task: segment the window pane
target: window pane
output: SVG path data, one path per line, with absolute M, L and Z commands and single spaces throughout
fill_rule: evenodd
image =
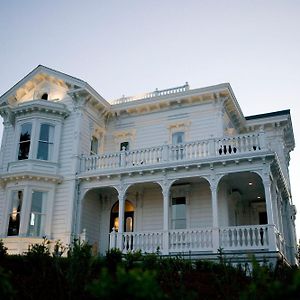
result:
M 12 193 L 11 208 L 9 215 L 9 220 L 8 231 L 7 235 L 9 236 L 18 235 L 19 233 L 20 222 L 21 210 L 23 198 L 23 191 L 15 191 Z
M 28 159 L 29 155 L 30 147 L 30 141 L 26 141 L 28 142 L 23 142 L 19 144 L 18 160 Z
M 48 157 L 48 143 L 42 142 L 40 141 L 38 145 L 38 148 L 37 159 L 46 160 L 50 159 Z
M 96 137 L 92 137 L 91 144 L 91 151 L 90 151 L 91 153 L 89 154 L 93 155 L 98 154 L 98 145 L 99 147 L 98 143 L 98 139 Z
M 180 144 L 184 143 L 184 132 L 176 132 L 172 134 L 172 143 L 175 144 Z
M 185 229 L 186 227 L 186 202 L 185 197 L 178 197 L 172 199 L 172 225 L 173 229 Z
M 19 142 L 18 159 L 19 160 L 28 159 L 29 156 L 30 146 L 31 133 L 32 125 L 31 123 L 26 123 L 21 126 L 20 140 Z
M 45 209 L 47 193 L 45 192 L 34 191 L 32 194 L 31 210 L 30 215 L 28 229 L 28 235 L 31 236 L 40 236 L 44 235 L 45 212 Z
M 52 158 L 53 143 L 54 135 L 54 126 L 47 124 L 41 124 L 40 130 L 40 134 L 38 146 L 37 159 L 46 160 L 51 160 Z
M 129 142 L 123 142 L 121 143 L 120 144 L 120 151 L 124 150 L 123 149 L 123 146 L 127 152 L 129 149 Z
M 21 126 L 20 142 L 26 141 L 30 141 L 31 135 L 32 124 L 30 123 L 26 123 Z

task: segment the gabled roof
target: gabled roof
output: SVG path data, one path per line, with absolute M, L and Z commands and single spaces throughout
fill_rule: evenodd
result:
M 80 79 L 75 77 L 53 69 L 46 67 L 42 65 L 39 65 L 34 69 L 0 97 L 0 106 L 4 102 L 11 96 L 15 94 L 17 90 L 27 83 L 30 80 L 39 74 L 45 74 L 53 77 L 63 81 L 74 91 L 79 90 L 85 90 L 94 98 L 103 104 L 106 108 L 110 108 L 110 104 L 96 91 L 86 82 Z

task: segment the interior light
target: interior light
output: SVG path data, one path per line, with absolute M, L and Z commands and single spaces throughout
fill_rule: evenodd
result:
M 251 186 L 254 184 L 251 182 L 248 183 L 250 187 Z
M 257 199 L 261 199 L 260 195 L 259 197 L 258 195 Z

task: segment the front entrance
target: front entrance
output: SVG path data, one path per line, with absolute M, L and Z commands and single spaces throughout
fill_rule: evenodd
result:
M 130 201 L 126 200 L 125 203 L 124 223 L 124 229 L 123 227 L 124 232 L 133 232 L 134 230 L 134 208 Z M 113 227 L 117 232 L 119 229 L 119 202 L 117 201 L 113 206 L 111 211 L 110 224 L 110 231 L 111 231 Z

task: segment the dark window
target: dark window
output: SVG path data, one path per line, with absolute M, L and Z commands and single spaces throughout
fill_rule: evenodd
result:
M 21 160 L 28 159 L 29 156 L 30 146 L 31 135 L 32 125 L 31 123 L 26 123 L 21 126 L 21 131 L 19 143 L 18 160 Z
M 41 98 L 41 99 L 46 100 L 48 100 L 48 94 L 46 93 L 44 93 Z
M 20 220 L 22 203 L 23 199 L 23 191 L 13 191 L 12 195 L 11 206 L 9 216 L 9 220 L 8 231 L 7 235 L 10 236 L 19 235 Z
M 176 132 L 172 134 L 172 144 L 180 144 L 184 143 L 184 132 Z
M 127 151 L 129 150 L 129 142 L 123 142 L 121 143 L 120 144 L 120 151 L 124 150 L 122 149 L 125 148 L 123 149 Z
M 268 224 L 267 217 L 267 212 L 259 212 L 259 224 L 261 225 Z
M 185 229 L 186 227 L 186 201 L 185 197 L 175 197 L 177 198 L 172 198 L 172 228 L 175 229 Z
M 53 147 L 54 133 L 54 126 L 47 124 L 41 124 L 40 131 L 38 146 L 38 148 L 37 159 L 46 160 L 51 160 L 52 158 Z
M 97 138 L 93 136 L 91 142 L 91 146 L 90 155 L 94 155 L 98 154 L 99 142 Z

